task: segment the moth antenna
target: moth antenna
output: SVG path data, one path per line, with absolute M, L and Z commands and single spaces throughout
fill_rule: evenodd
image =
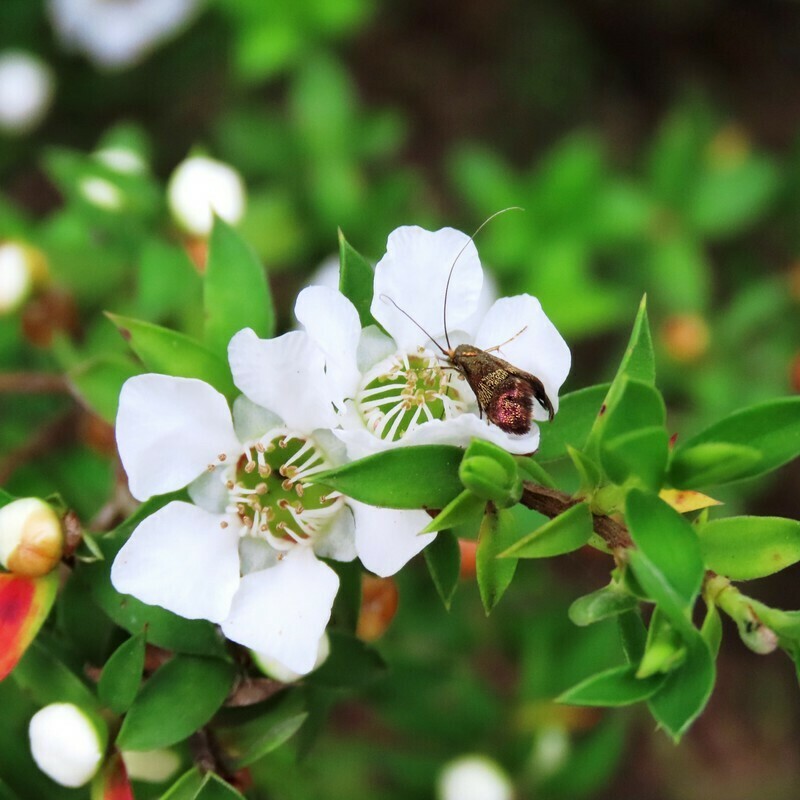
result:
M 384 293 L 379 296 L 382 301 L 391 303 L 394 307 L 410 320 L 414 324 L 430 339 L 445 356 L 447 356 L 447 352 L 426 329 L 422 326 L 407 312 L 403 309 L 391 298 Z
M 449 333 L 447 325 L 447 303 L 450 283 L 456 265 L 459 259 L 468 246 L 473 242 L 475 238 L 485 226 L 495 218 L 500 215 L 512 210 L 525 211 L 520 207 L 510 207 L 500 210 L 494 213 L 484 220 L 469 238 L 456 256 L 450 268 L 446 284 L 443 305 L 443 321 L 444 333 L 448 349 L 452 349 L 449 337 Z

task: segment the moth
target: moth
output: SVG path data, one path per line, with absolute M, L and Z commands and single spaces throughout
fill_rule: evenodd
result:
M 547 412 L 549 421 L 554 417 L 554 409 L 541 380 L 537 377 L 492 354 L 524 332 L 525 327 L 507 341 L 483 351 L 473 345 L 462 344 L 452 347 L 447 326 L 447 302 L 449 289 L 454 270 L 460 256 L 485 225 L 497 215 L 511 209 L 504 209 L 488 218 L 476 231 L 456 256 L 450 268 L 446 284 L 443 305 L 443 325 L 446 344 L 445 348 L 390 298 L 383 296 L 427 335 L 454 369 L 463 375 L 477 398 L 481 419 L 485 413 L 488 420 L 505 432 L 520 435 L 526 434 L 531 430 L 534 401 Z

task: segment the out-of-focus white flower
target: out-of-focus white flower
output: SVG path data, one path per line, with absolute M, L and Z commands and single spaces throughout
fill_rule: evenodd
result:
M 24 246 L 15 242 L 0 243 L 0 314 L 6 314 L 15 311 L 28 298 L 34 282 L 34 277 L 30 261 L 29 254 Z
M 105 68 L 125 68 L 137 63 L 160 44 L 177 33 L 187 24 L 201 4 L 201 0 L 48 0 L 48 10 L 52 24 L 64 48 L 84 53 L 98 66 Z
M 89 782 L 96 773 L 102 762 L 108 735 L 101 720 L 90 716 L 77 706 L 69 703 L 54 703 L 43 708 L 32 717 L 29 726 L 31 753 L 38 767 L 51 779 L 64 786 L 74 788 L 82 786 Z
M 153 783 L 161 783 L 172 777 L 181 766 L 181 757 L 172 749 L 160 749 L 149 751 L 122 751 L 122 756 L 129 779 Z
M 246 193 L 243 181 L 239 173 L 227 164 L 204 156 L 193 156 L 180 163 L 171 176 L 168 187 L 168 203 L 174 217 L 180 226 L 189 233 L 198 236 L 205 236 L 211 231 L 214 213 L 229 223 L 235 224 L 243 217 L 246 201 Z
M 285 684 L 292 683 L 300 679 L 303 675 L 292 670 L 267 654 L 254 651 L 250 651 L 255 666 L 266 676 Z M 327 659 L 330 653 L 330 640 L 326 632 L 320 639 L 318 647 L 317 658 L 313 668 L 315 670 L 321 666 Z
M 0 509 L 0 564 L 13 573 L 30 577 L 38 577 L 49 573 L 60 561 L 63 549 L 64 535 L 62 524 L 54 509 L 48 504 L 37 498 L 30 497 L 15 500 Z
M 121 147 L 106 147 L 96 151 L 94 157 L 109 168 L 120 174 L 139 174 L 145 171 L 146 167 L 146 163 L 140 154 L 129 148 Z
M 13 134 L 22 134 L 36 127 L 49 109 L 53 94 L 54 82 L 51 70 L 41 59 L 26 52 L 13 50 L 0 54 L 0 130 Z
M 466 755 L 450 762 L 444 767 L 439 777 L 437 789 L 437 800 L 513 800 L 513 787 L 509 779 L 498 763 L 483 755 Z
M 570 369 L 571 359 L 569 348 L 536 299 L 526 294 L 497 300 L 483 315 L 480 310 L 483 272 L 475 246 L 467 235 L 448 227 L 434 232 L 417 227 L 400 227 L 389 236 L 386 253 L 376 266 L 371 314 L 390 336 L 386 336 L 374 326 L 361 331 L 358 314 L 350 301 L 337 291 L 316 286 L 304 289 L 297 299 L 296 316 L 326 355 L 326 376 L 342 429 L 334 432 L 346 444 L 349 458 L 359 458 L 392 447 L 425 444 L 451 444 L 466 447 L 474 437 L 489 440 L 511 453 L 522 454 L 536 451 L 540 432 L 534 423 L 526 433 L 512 433 L 482 419 L 476 396 L 460 374 L 443 362 L 442 353 L 429 338 L 444 339 L 445 294 L 452 265 L 456 263 L 448 293 L 449 336 L 454 344 L 473 344 L 478 349 L 496 351 L 499 357 L 540 379 L 555 411 L 558 407 L 558 392 Z M 530 409 L 533 420 L 548 419 L 548 410 L 535 401 Z

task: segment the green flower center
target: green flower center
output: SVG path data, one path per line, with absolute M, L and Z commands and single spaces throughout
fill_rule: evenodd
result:
M 413 355 L 396 355 L 380 363 L 365 376 L 364 387 L 357 393 L 356 402 L 358 410 L 368 429 L 382 440 L 398 441 L 408 432 L 429 421 L 446 419 L 464 412 L 468 408 L 454 382 L 461 377 L 456 371 L 443 367 L 432 353 L 425 350 Z
M 321 532 L 345 502 L 340 493 L 331 492 L 313 484 L 313 475 L 332 467 L 314 439 L 282 429 L 269 433 L 245 451 L 225 477 L 229 498 L 228 513 L 235 516 L 242 525 L 241 535 L 265 539 L 277 549 L 284 550 Z

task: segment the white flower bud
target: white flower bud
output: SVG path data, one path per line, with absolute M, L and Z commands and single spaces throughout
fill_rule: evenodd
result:
M 113 170 L 118 173 L 129 175 L 140 174 L 144 172 L 146 168 L 146 163 L 143 157 L 138 153 L 132 149 L 125 147 L 117 146 L 119 147 L 105 147 L 95 152 L 94 157 L 99 161 Z
M 511 800 L 513 796 L 513 788 L 506 774 L 496 762 L 484 755 L 467 755 L 450 762 L 444 768 L 439 776 L 437 800 Z
M 250 654 L 256 667 L 266 676 L 285 684 L 292 683 L 304 676 L 293 671 L 268 655 L 251 650 Z M 313 669 L 319 668 L 327 659 L 330 653 L 330 641 L 326 632 L 319 641 L 317 657 Z
M 153 783 L 161 783 L 172 777 L 181 766 L 181 758 L 175 751 L 168 749 L 160 749 L 149 751 L 123 751 L 122 756 L 129 779 Z
M 79 189 L 84 198 L 92 204 L 104 210 L 114 212 L 120 210 L 124 203 L 124 197 L 119 188 L 109 181 L 103 178 L 95 177 L 86 177 L 79 182 Z
M 231 224 L 237 223 L 243 216 L 246 201 L 244 185 L 240 174 L 227 164 L 202 156 L 193 156 L 182 162 L 173 173 L 168 186 L 168 202 L 172 213 L 178 223 L 190 234 L 205 236 L 211 231 L 214 213 Z
M 16 574 L 31 577 L 37 577 L 47 574 L 57 565 L 61 558 L 64 544 L 64 531 L 59 517 L 50 505 L 37 498 L 24 498 L 13 501 L 0 509 L 0 561 L 3 567 Z
M 70 703 L 54 703 L 43 708 L 32 717 L 29 726 L 31 752 L 38 767 L 51 779 L 64 786 L 74 788 L 82 786 L 89 782 L 96 773 L 102 762 L 107 739 L 107 732 L 99 718 L 90 717 L 85 711 Z
M 53 79 L 51 71 L 43 61 L 36 57 L 21 51 L 7 51 L 0 56 L 0 129 L 13 134 L 25 133 L 35 127 L 43 118 L 49 107 L 53 92 Z
M 33 283 L 33 273 L 28 253 L 23 246 L 15 242 L 6 242 L 0 245 L 0 314 L 10 313 L 16 310 L 29 296 Z

